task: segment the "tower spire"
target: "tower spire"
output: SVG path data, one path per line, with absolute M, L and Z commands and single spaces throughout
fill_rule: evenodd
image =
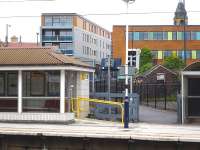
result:
M 185 25 L 183 24 L 187 25 L 188 23 L 187 10 L 186 12 L 185 5 L 185 0 L 179 0 L 178 6 L 177 6 L 174 19 L 174 25 Z

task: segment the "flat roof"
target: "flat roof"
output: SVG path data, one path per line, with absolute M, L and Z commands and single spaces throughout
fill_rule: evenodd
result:
M 106 31 L 110 33 L 112 32 L 108 30 L 103 27 L 102 27 L 99 25 L 88 19 L 84 17 L 82 17 L 84 16 L 76 13 L 42 13 L 42 16 L 54 16 L 52 15 L 57 16 L 67 16 L 65 15 L 70 16 L 77 16 L 93 24 Z

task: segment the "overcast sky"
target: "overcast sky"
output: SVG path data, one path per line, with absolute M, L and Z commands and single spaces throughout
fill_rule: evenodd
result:
M 133 4 L 129 5 L 129 13 L 136 13 L 128 16 L 128 20 L 126 15 L 86 15 L 89 14 L 111 14 L 126 13 L 126 6 L 122 0 L 58 0 L 46 2 L 1 2 L 6 0 L 0 0 L 0 39 L 4 41 L 6 32 L 6 24 L 10 24 L 11 26 L 9 29 L 9 37 L 13 35 L 19 36 L 20 34 L 22 37 L 22 41 L 31 42 L 36 42 L 36 32 L 39 32 L 40 28 L 40 17 L 41 13 L 55 13 L 53 12 L 62 13 L 77 13 L 83 15 L 90 20 L 111 31 L 112 31 L 112 25 L 120 25 L 124 24 L 128 21 L 129 24 L 138 25 L 172 25 L 173 23 L 174 12 L 177 6 L 178 0 L 138 0 Z M 186 8 L 188 12 L 189 24 L 195 25 L 200 23 L 200 4 L 200 0 L 186 0 Z M 144 12 L 172 12 L 170 13 L 163 13 L 143 14 L 139 14 Z M 22 18 L 17 16 L 34 16 Z M 15 16 L 17 17 L 7 18 L 3 17 Z M 191 12 L 193 11 L 199 11 L 199 12 Z

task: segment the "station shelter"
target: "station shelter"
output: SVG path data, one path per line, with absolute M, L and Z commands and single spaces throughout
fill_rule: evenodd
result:
M 191 121 L 189 120 L 193 120 L 200 119 L 200 60 L 189 65 L 182 71 L 182 75 L 181 79 L 182 83 L 181 92 L 181 96 L 182 114 L 182 123 L 185 123 Z
M 74 114 L 70 112 L 71 108 L 69 102 L 70 97 L 89 97 L 89 73 L 95 71 L 90 66 L 82 62 L 78 59 L 72 57 L 66 56 L 56 51 L 55 47 L 38 47 L 36 48 L 0 48 L 0 121 L 19 121 L 23 120 L 28 121 L 65 121 L 74 119 Z

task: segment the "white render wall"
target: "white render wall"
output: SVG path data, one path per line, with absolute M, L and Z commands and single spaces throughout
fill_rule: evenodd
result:
M 85 72 L 77 72 L 77 97 L 80 97 L 89 98 L 89 73 Z M 83 113 L 82 111 L 80 117 L 83 118 L 87 116 L 89 112 L 89 102 L 82 101 L 80 105 L 82 109 L 84 109 Z M 83 75 L 84 74 L 86 76 L 88 76 L 88 79 L 82 79 L 81 75 Z
M 74 33 L 73 37 L 74 37 L 73 41 L 74 45 L 74 56 L 76 57 L 83 58 L 81 59 L 87 61 L 87 60 L 92 62 L 92 60 L 94 60 L 98 63 L 100 63 L 102 58 L 108 58 L 107 57 L 107 55 L 111 55 L 111 39 L 110 39 L 103 37 L 91 32 L 89 32 L 77 27 L 74 27 Z M 83 54 L 83 46 L 91 48 L 92 50 L 96 50 L 96 56 Z M 92 42 L 87 42 L 83 41 L 83 34 L 88 35 L 94 39 L 97 39 L 97 44 L 91 43 Z M 106 44 L 110 45 L 110 49 L 108 49 L 106 48 Z M 102 44 L 104 43 L 104 48 L 103 48 Z M 100 42 L 101 40 L 101 44 L 100 46 Z M 103 56 L 104 53 L 104 57 Z

